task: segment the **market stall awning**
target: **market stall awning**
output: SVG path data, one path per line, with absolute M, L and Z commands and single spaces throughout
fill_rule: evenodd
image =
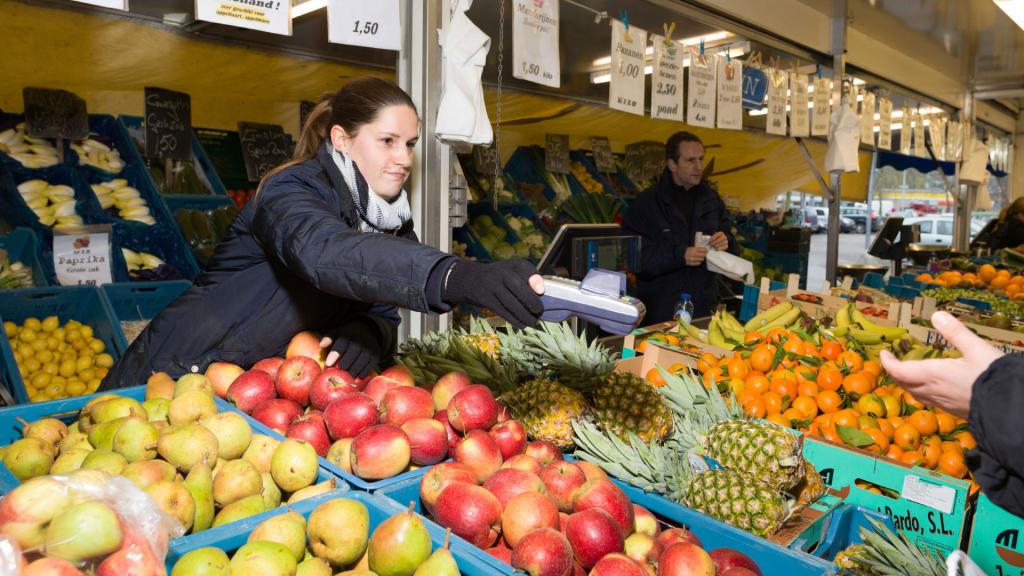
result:
M 928 158 L 906 155 L 893 152 L 879 151 L 877 157 L 877 167 L 881 168 L 887 166 L 891 167 L 898 171 L 901 171 L 912 168 L 923 174 L 939 169 L 945 174 L 951 176 L 955 174 L 955 163 L 947 161 L 936 161 Z

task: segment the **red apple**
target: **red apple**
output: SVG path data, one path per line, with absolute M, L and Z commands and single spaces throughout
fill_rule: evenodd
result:
M 482 486 L 493 493 L 504 508 L 514 497 L 526 492 L 534 492 L 546 495 L 545 487 L 540 478 L 531 473 L 516 469 L 506 468 L 500 469 L 484 482 Z
M 503 462 L 502 469 L 509 468 L 519 469 L 539 476 L 542 470 L 541 464 L 534 457 L 523 454 L 518 454 Z
M 757 576 L 762 576 L 759 567 L 753 560 L 743 553 L 737 550 L 729 548 L 719 548 L 709 552 L 709 555 L 715 565 L 717 571 L 721 574 L 730 569 L 739 570 L 746 570 L 753 573 Z
M 699 538 L 686 528 L 673 527 L 662 531 L 656 538 L 657 542 L 661 545 L 662 549 L 666 549 L 673 544 L 679 542 L 688 542 L 703 547 Z
M 659 559 L 657 576 L 715 576 L 716 572 L 715 564 L 705 550 L 694 543 L 686 542 L 677 542 L 664 549 Z
M 544 494 L 537 492 L 524 492 L 511 499 L 503 509 L 501 523 L 503 536 L 508 545 L 514 549 L 524 536 L 535 529 L 546 528 L 559 529 L 559 513 L 553 502 Z
M 83 574 L 75 565 L 68 561 L 60 558 L 52 557 L 43 557 L 33 561 L 25 566 L 19 571 L 14 572 L 23 576 L 83 576 Z
M 511 566 L 524 571 L 531 576 L 570 576 L 574 575 L 573 555 L 571 547 L 565 536 L 553 529 L 538 529 L 524 536 L 512 553 Z
M 266 372 L 254 369 L 244 372 L 235 379 L 229 387 L 226 398 L 240 410 L 250 415 L 257 405 L 276 397 L 275 385 L 272 377 Z
M 285 399 L 273 398 L 260 403 L 252 412 L 252 417 L 263 424 L 278 431 L 283 434 L 288 428 L 294 420 L 303 414 L 302 407 L 293 401 Z
M 718 573 L 719 576 L 761 576 L 760 572 L 755 572 L 745 568 L 739 567 L 733 567 Z
M 455 448 L 454 459 L 472 469 L 479 484 L 484 482 L 500 469 L 502 462 L 500 450 L 494 440 L 484 430 L 471 430 Z
M 322 369 L 315 359 L 304 356 L 294 356 L 286 359 L 277 372 L 276 389 L 279 397 L 291 400 L 302 406 L 309 405 L 309 394 L 311 385 Z
M 573 496 L 577 489 L 587 482 L 581 469 L 573 463 L 564 461 L 556 461 L 544 467 L 541 472 L 540 477 L 550 496 L 562 512 L 573 512 Z
M 468 375 L 463 372 L 457 371 L 453 371 L 442 376 L 435 382 L 431 392 L 435 410 L 445 410 L 451 398 L 457 393 L 463 389 L 471 385 L 471 381 Z
M 369 382 L 374 378 L 378 376 L 378 374 L 375 370 L 371 370 L 367 375 L 359 378 L 356 378 L 354 382 L 359 391 L 363 391 Z
M 462 482 L 454 482 L 445 487 L 438 497 L 434 510 L 434 518 L 442 527 L 451 528 L 452 532 L 480 548 L 490 547 L 497 540 L 501 517 L 501 506 L 496 497 L 483 487 Z
M 524 453 L 537 459 L 543 467 L 555 461 L 560 461 L 565 459 L 557 446 L 550 442 L 544 441 L 532 441 L 527 444 L 524 450 Z
M 410 420 L 422 418 L 431 419 L 434 414 L 434 408 L 430 393 L 421 388 L 410 386 L 403 386 L 388 390 L 379 404 L 379 417 L 381 423 L 399 426 Z
M 640 564 L 626 555 L 618 553 L 614 553 L 605 556 L 596 563 L 591 570 L 588 576 L 646 576 L 646 572 Z
M 363 393 L 357 392 L 351 392 L 328 404 L 324 412 L 324 418 L 329 433 L 332 439 L 353 438 L 363 431 L 377 423 L 377 407 L 373 400 Z
M 497 545 L 487 549 L 484 551 L 500 561 L 511 565 L 512 559 L 512 550 L 507 547 L 503 542 L 499 542 Z
M 311 405 L 318 410 L 323 410 L 333 401 L 350 392 L 357 392 L 361 390 L 351 375 L 346 371 L 336 367 L 330 367 L 321 371 L 314 380 L 309 390 L 309 400 Z
M 476 429 L 487 430 L 496 423 L 499 407 L 490 389 L 483 385 L 471 385 L 461 390 L 452 397 L 447 407 L 448 420 L 454 429 L 463 433 Z
M 642 506 L 633 503 L 634 515 L 634 531 L 648 535 L 656 538 L 661 531 L 659 523 L 656 517 L 648 510 Z
M 331 443 L 323 418 L 317 411 L 313 413 L 302 415 L 295 419 L 288 428 L 285 437 L 290 438 L 303 439 L 313 446 L 317 453 L 321 457 L 325 457 L 330 447 Z
M 428 514 L 432 514 L 439 495 L 448 485 L 457 482 L 462 482 L 475 485 L 476 479 L 471 469 L 456 462 L 444 462 L 428 469 L 421 479 L 419 492 L 421 503 Z
M 230 386 L 238 376 L 246 371 L 242 368 L 235 364 L 224 362 L 213 362 L 207 368 L 205 374 L 212 383 L 217 396 L 223 399 L 227 397 L 227 392 Z
M 405 367 L 396 364 L 382 371 L 380 375 L 381 376 L 397 381 L 400 386 L 415 386 L 415 381 L 411 372 Z
M 661 545 L 652 537 L 646 534 L 637 532 L 626 538 L 624 544 L 624 553 L 629 557 L 639 562 L 645 563 L 656 564 L 662 550 Z
M 410 463 L 411 449 L 408 438 L 400 428 L 389 425 L 377 425 L 364 430 L 355 437 L 351 445 L 351 465 L 354 474 L 363 479 L 378 480 L 394 476 L 406 470 Z
M 488 432 L 497 443 L 504 459 L 506 460 L 522 453 L 525 448 L 527 441 L 527 435 L 522 423 L 516 420 L 508 420 L 492 427 Z
M 610 514 L 598 508 L 590 508 L 571 514 L 566 522 L 565 533 L 571 545 L 575 558 L 585 569 L 589 569 L 607 554 L 623 552 L 624 546 L 624 537 L 622 529 L 615 519 Z
M 594 480 L 608 480 L 609 478 L 606 472 L 598 466 L 590 462 L 579 460 L 574 463 L 582 470 L 587 481 Z
M 448 448 L 446 432 L 442 423 L 432 418 L 427 417 L 409 420 L 401 425 L 401 429 L 406 433 L 409 438 L 411 449 L 411 462 L 416 465 L 432 465 L 444 460 L 448 452 Z
M 454 456 L 454 448 L 461 440 L 461 436 L 451 426 L 448 420 L 446 410 L 442 410 L 435 413 L 433 417 L 436 420 L 442 423 L 445 429 L 449 450 L 449 457 Z
M 622 529 L 623 536 L 627 536 L 633 532 L 635 520 L 632 504 L 624 492 L 612 482 L 604 480 L 586 481 L 573 495 L 573 510 L 577 512 L 593 508 L 600 508 L 612 516 Z
M 130 530 L 126 530 L 119 550 L 111 554 L 98 564 L 95 571 L 95 576 L 161 576 L 166 573 L 162 562 L 158 560 L 148 540 L 140 534 Z
M 307 357 L 317 362 L 319 367 L 323 367 L 326 360 L 328 350 L 320 347 L 320 343 L 322 339 L 320 335 L 311 331 L 303 331 L 292 337 L 286 350 L 286 358 L 299 357 Z
M 279 368 L 285 359 L 278 357 L 271 357 L 260 360 L 253 365 L 249 370 L 259 370 L 265 372 L 275 379 Z
M 403 386 L 399 381 L 382 374 L 370 380 L 364 388 L 363 392 L 373 399 L 375 403 L 379 406 L 382 402 L 385 395 L 391 389 Z

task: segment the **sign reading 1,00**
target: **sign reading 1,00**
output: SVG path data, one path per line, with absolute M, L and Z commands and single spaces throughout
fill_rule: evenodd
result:
M 626 63 L 620 61 L 619 66 L 619 71 L 620 75 L 632 78 L 638 78 L 640 71 L 640 65 L 633 63 Z
M 352 32 L 356 34 L 361 34 L 376 35 L 378 31 L 379 26 L 377 22 L 362 22 L 359 20 L 355 20 Z

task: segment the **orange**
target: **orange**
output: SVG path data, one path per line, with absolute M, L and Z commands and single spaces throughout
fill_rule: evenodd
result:
M 958 441 L 942 441 L 940 445 L 942 452 L 950 451 L 954 451 L 959 453 L 963 453 L 963 448 Z
M 895 429 L 893 443 L 905 450 L 916 450 L 920 447 L 921 441 L 920 433 L 917 428 L 909 424 L 902 424 Z
M 802 411 L 797 409 L 792 406 L 783 412 L 783 416 L 785 417 L 787 421 L 798 420 L 798 421 L 811 420 Z M 791 423 L 789 427 L 792 427 Z
M 666 337 L 666 343 L 670 345 L 670 346 L 674 346 L 678 347 L 681 343 L 680 339 L 676 336 L 672 334 L 668 334 Z
M 892 395 L 879 396 L 880 397 L 885 407 L 885 415 L 890 418 L 897 417 L 899 416 L 901 409 L 898 398 Z
M 983 264 L 978 270 L 978 276 L 983 282 L 988 283 L 996 277 L 997 271 L 993 265 L 989 264 Z
M 817 371 L 815 368 L 808 366 L 798 366 L 793 370 L 796 377 L 796 381 L 798 385 L 808 382 L 816 384 Z
M 756 400 L 760 400 L 762 396 L 760 392 L 752 390 L 749 386 L 737 396 L 737 400 L 741 406 L 745 406 L 749 403 Z
M 784 397 L 788 396 L 791 399 L 797 396 L 798 392 L 797 384 L 785 379 L 773 379 L 771 383 L 771 391 L 775 392 Z
M 895 429 L 889 421 L 885 419 L 878 419 L 877 422 L 879 429 L 887 438 L 891 440 L 894 436 Z
M 813 381 L 806 381 L 798 384 L 797 393 L 800 396 L 808 396 L 813 398 L 818 394 L 819 390 L 818 385 Z
M 795 355 L 799 355 L 803 354 L 804 347 L 804 343 L 800 340 L 796 338 L 792 338 L 783 343 L 783 350 L 788 353 Z
M 717 365 L 710 368 L 704 375 L 704 383 L 707 388 L 711 388 L 712 384 L 716 385 L 726 379 L 725 368 L 721 365 Z
M 1011 278 L 1010 283 L 1012 285 L 1019 285 L 1024 284 L 1024 276 L 1020 275 L 1015 275 Z
M 927 273 L 922 273 L 915 276 L 914 280 L 918 282 L 926 283 L 930 283 L 934 280 L 931 275 Z
M 871 416 L 864 415 L 860 415 L 858 419 L 860 427 L 862 430 L 870 428 L 878 429 L 879 425 L 878 424 L 877 419 Z
M 816 380 L 817 385 L 823 390 L 835 391 L 839 389 L 843 381 L 843 374 L 833 366 L 823 365 L 819 371 Z
M 849 409 L 844 409 L 835 413 L 833 419 L 834 426 L 844 426 L 849 428 L 860 429 L 859 415 L 855 410 Z
M 710 353 L 706 352 L 701 355 L 696 364 L 697 370 L 704 375 L 711 367 L 718 365 L 718 358 Z
M 764 337 L 758 330 L 753 330 L 753 331 L 746 333 L 744 337 L 744 343 L 747 344 L 754 342 L 758 342 L 763 341 Z
M 1011 298 L 1022 291 L 1022 285 L 1016 284 L 1011 284 L 1006 287 L 1005 292 L 1006 295 Z
M 676 363 L 669 366 L 668 371 L 673 374 L 684 374 L 689 373 L 690 370 L 689 367 L 684 364 L 680 363 Z
M 927 410 L 918 410 L 906 418 L 908 423 L 916 428 L 922 436 L 930 436 L 938 432 L 938 423 L 935 414 Z
M 816 417 L 818 413 L 818 406 L 815 398 L 811 396 L 801 395 L 794 399 L 792 403 L 792 408 L 800 412 L 804 419 L 812 419 Z
M 817 358 L 821 358 L 820 352 L 818 346 L 811 342 L 805 342 L 803 348 L 803 355 L 809 356 Z
M 782 413 L 770 413 L 765 419 L 771 422 L 787 428 L 792 428 L 791 422 L 784 417 Z
M 770 330 L 766 335 L 766 339 L 771 342 L 776 343 L 782 339 L 787 337 L 789 331 L 782 327 L 777 327 Z
M 824 339 L 821 344 L 820 349 L 821 356 L 828 360 L 836 360 L 843 350 L 841 345 L 836 341 Z
M 797 379 L 795 375 L 790 369 L 780 368 L 768 375 L 773 386 L 778 382 L 787 382 L 791 384 L 795 387 L 797 383 Z
M 1006 276 L 998 276 L 989 283 L 992 288 L 998 289 L 1002 289 L 1006 288 L 1009 284 L 1010 277 Z
M 971 450 L 976 448 L 977 444 L 970 432 L 966 431 L 962 431 L 955 434 L 954 437 L 960 444 L 964 450 Z
M 763 399 L 759 398 L 754 400 L 743 406 L 745 412 L 748 416 L 756 418 L 762 418 L 767 414 L 765 402 Z
M 727 383 L 727 389 L 733 396 L 738 398 L 744 391 L 746 388 L 746 384 L 743 380 L 736 378 L 730 378 Z
M 874 377 L 876 381 L 880 377 L 882 370 L 881 365 L 877 361 L 871 360 L 867 360 L 863 362 L 862 371 L 866 372 L 870 374 Z
M 863 360 L 857 352 L 851 351 L 846 351 L 841 353 L 837 361 L 838 366 L 841 368 L 845 367 L 850 372 L 859 372 L 862 368 L 863 364 Z
M 963 478 L 967 472 L 967 467 L 963 455 L 959 453 L 949 451 L 941 454 L 938 463 L 938 469 L 944 473 L 957 478 Z
M 746 360 L 733 358 L 733 359 L 728 361 L 727 366 L 728 376 L 736 378 L 744 378 L 750 370 Z
M 872 438 L 880 453 L 885 453 L 889 448 L 890 444 L 888 439 L 885 434 L 878 429 L 872 428 L 862 430 Z
M 917 466 L 922 465 L 925 459 L 924 455 L 920 452 L 916 450 L 904 452 L 900 458 L 900 461 L 906 464 Z
M 884 403 L 880 397 L 875 394 L 869 394 L 861 395 L 856 404 L 857 409 L 863 414 L 878 418 L 886 416 L 886 409 Z
M 768 378 L 762 374 L 752 374 L 747 377 L 745 381 L 747 389 L 762 394 L 766 392 L 770 389 L 770 382 Z
M 780 413 L 788 407 L 789 402 L 781 395 L 773 391 L 770 391 L 762 395 L 762 398 L 766 409 L 769 414 L 774 413 Z
M 641 340 L 638 344 L 637 343 L 635 348 L 636 352 L 640 353 L 644 353 L 646 350 L 647 344 L 647 340 L 645 339 Z
M 935 469 L 942 454 L 940 444 L 934 443 L 928 443 L 921 448 L 924 456 L 924 466 L 930 469 Z
M 899 461 L 904 451 L 894 444 L 890 444 L 889 448 L 886 450 L 885 455 L 889 458 L 894 460 Z
M 909 406 L 919 409 L 923 409 L 925 408 L 923 404 L 912 396 L 909 392 L 905 391 L 902 395 L 903 401 Z
M 748 360 L 752 369 L 763 372 L 767 372 L 771 370 L 774 357 L 774 347 L 762 344 L 754 348 Z
M 666 383 L 664 379 L 661 375 L 656 366 L 655 368 L 650 369 L 647 373 L 645 378 L 649 384 L 655 387 L 663 387 Z
M 821 412 L 828 414 L 834 413 L 838 411 L 842 402 L 842 400 L 838 394 L 832 390 L 823 390 L 816 396 L 816 402 Z
M 870 393 L 873 388 L 873 384 L 869 378 L 869 376 L 862 372 L 857 372 L 844 377 L 842 387 L 852 398 L 858 398 L 862 395 Z

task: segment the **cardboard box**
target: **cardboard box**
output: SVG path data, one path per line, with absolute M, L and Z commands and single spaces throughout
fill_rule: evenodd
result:
M 790 275 L 786 288 L 773 291 L 767 291 L 766 282 L 762 281 L 763 285 L 758 298 L 758 312 L 762 311 L 788 300 L 801 309 L 812 318 L 818 320 L 824 318 L 834 318 L 836 310 L 849 304 L 851 300 L 833 295 L 829 291 L 817 292 L 799 289 L 799 278 L 795 275 Z M 909 314 L 909 310 L 903 303 L 893 302 L 886 306 L 889 315 L 884 318 L 871 315 L 869 319 L 874 323 L 883 326 L 897 326 L 904 315 Z M 882 307 L 871 303 L 851 301 L 859 309 L 876 308 Z
M 1024 518 L 1018 517 L 994 504 L 988 497 L 982 494 L 978 499 L 973 522 L 968 555 L 989 576 L 1019 576 L 1024 574 Z
M 945 340 L 940 333 L 928 326 L 923 326 L 912 322 L 912 318 L 929 318 L 937 310 L 935 300 L 931 298 L 915 298 L 914 308 L 918 311 L 910 318 L 905 318 L 900 325 L 906 327 L 911 335 L 924 343 L 941 345 L 945 344 Z M 1024 334 L 1015 331 L 995 328 L 973 323 L 965 323 L 965 325 L 979 336 L 989 341 L 996 347 L 1008 353 L 1018 352 L 1024 352 Z

